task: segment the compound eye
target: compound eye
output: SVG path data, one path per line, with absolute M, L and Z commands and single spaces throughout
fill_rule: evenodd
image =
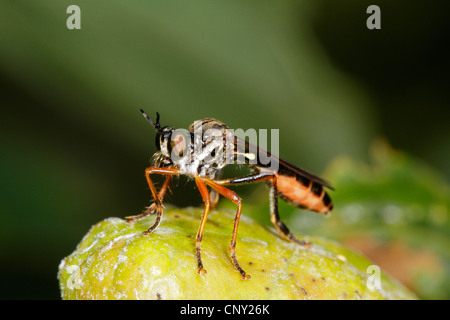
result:
M 177 157 L 183 157 L 185 152 L 187 143 L 186 138 L 183 134 L 178 133 L 174 133 L 171 138 L 170 147 L 171 145 L 171 155 Z

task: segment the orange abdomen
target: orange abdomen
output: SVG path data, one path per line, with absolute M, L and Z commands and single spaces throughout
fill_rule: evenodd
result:
M 311 180 L 295 176 L 285 176 L 287 175 L 276 174 L 276 181 L 278 193 L 284 200 L 293 205 L 313 211 L 326 214 L 332 210 L 333 206 L 330 198 L 325 191 L 323 186 Z

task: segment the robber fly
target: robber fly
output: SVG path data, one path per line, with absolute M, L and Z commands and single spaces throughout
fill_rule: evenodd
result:
M 196 237 L 196 258 L 198 267 L 197 274 L 206 274 L 201 257 L 201 244 L 204 227 L 210 208 L 214 208 L 218 201 L 219 194 L 231 200 L 237 207 L 229 250 L 231 260 L 233 265 L 240 272 L 242 280 L 251 278 L 239 265 L 236 255 L 236 249 L 237 232 L 242 206 L 241 199 L 236 193 L 224 186 L 253 183 L 266 181 L 270 188 L 270 199 L 271 221 L 277 230 L 286 238 L 302 246 L 310 246 L 308 242 L 297 239 L 280 219 L 278 211 L 278 201 L 279 197 L 294 206 L 324 214 L 330 213 L 333 207 L 330 197 L 325 191 L 325 187 L 332 189 L 328 182 L 246 141 L 235 136 L 228 126 L 214 118 L 207 118 L 195 121 L 188 130 L 180 131 L 169 126 L 161 127 L 158 114 L 155 122 L 142 110 L 140 110 L 157 132 L 156 139 L 157 151 L 153 157 L 153 165 L 145 169 L 145 175 L 153 197 L 154 203 L 145 211 L 139 215 L 127 217 L 128 222 L 136 221 L 156 212 L 156 219 L 154 223 L 144 234 L 149 234 L 155 230 L 160 223 L 163 212 L 162 202 L 172 177 L 176 175 L 186 175 L 194 179 L 205 205 L 199 228 Z M 227 164 L 237 163 L 238 155 L 252 170 L 252 174 L 242 177 L 227 179 L 222 179 L 222 170 Z M 151 178 L 151 174 L 159 174 L 166 177 L 158 193 Z M 268 162 L 276 164 L 275 169 L 273 165 L 269 166 Z M 230 154 L 234 156 L 230 158 L 224 156 Z

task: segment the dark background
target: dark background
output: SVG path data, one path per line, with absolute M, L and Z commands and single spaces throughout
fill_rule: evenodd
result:
M 0 270 L 3 277 L 0 294 L 2 299 L 59 299 L 57 268 L 61 259 L 71 253 L 91 225 L 106 217 L 138 214 L 149 202 L 150 195 L 144 177 L 144 169 L 154 151 L 154 131 L 142 117 L 139 108 L 152 115 L 159 111 L 162 125 L 187 128 L 192 121 L 204 117 L 214 117 L 234 128 L 280 128 L 280 155 L 315 173 L 322 173 L 333 158 L 343 155 L 367 162 L 369 146 L 376 137 L 384 137 L 394 148 L 402 150 L 433 168 L 446 179 L 450 178 L 449 81 L 448 37 L 450 30 L 448 1 L 169 1 L 15 1 L 0 2 L 0 90 L 2 99 L 0 119 L 1 225 Z M 190 183 L 180 183 L 170 201 L 178 206 L 201 205 L 201 200 Z M 67 7 L 73 3 L 81 7 L 81 30 L 67 30 Z M 366 28 L 367 6 L 377 4 L 381 9 L 381 31 Z M 254 188 L 244 188 L 243 194 L 250 193 Z

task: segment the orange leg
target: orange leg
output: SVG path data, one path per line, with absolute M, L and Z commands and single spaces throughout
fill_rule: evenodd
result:
M 219 200 L 219 196 L 218 192 L 213 189 L 210 193 L 210 208 L 213 209 L 217 206 Z
M 270 180 L 271 184 L 270 198 L 271 206 L 271 221 L 277 230 L 285 237 L 289 240 L 294 242 L 302 246 L 307 247 L 312 245 L 308 242 L 301 240 L 297 239 L 290 231 L 287 227 L 280 219 L 278 211 L 278 199 L 277 178 L 277 174 L 265 173 L 260 173 L 244 177 L 220 180 L 214 180 L 215 183 L 221 185 L 235 185 L 260 182 L 267 180 Z
M 230 257 L 234 266 L 240 273 L 243 280 L 250 279 L 250 276 L 246 274 L 246 273 L 240 266 L 237 260 L 236 255 L 236 251 L 235 251 L 237 235 L 239 221 L 241 213 L 242 204 L 241 203 L 241 199 L 235 192 L 220 185 L 215 183 L 213 180 L 203 179 L 204 182 L 219 193 L 232 201 L 238 206 L 237 211 L 234 222 L 232 237 L 229 248 Z
M 146 178 L 152 194 L 154 200 L 154 204 L 149 207 L 148 214 L 144 213 L 140 215 L 127 218 L 131 221 L 137 220 L 142 218 L 149 214 L 151 212 L 156 210 L 156 218 L 154 224 L 143 234 L 149 234 L 157 228 L 160 223 L 162 217 L 163 211 L 162 198 L 157 194 L 156 189 L 150 177 L 151 174 L 159 174 L 168 176 L 160 192 L 162 196 L 164 195 L 168 186 L 170 180 L 170 176 L 175 175 L 179 175 L 181 174 L 180 170 L 176 168 L 166 167 L 159 168 L 157 167 L 150 167 L 145 169 Z
M 212 189 L 210 193 L 210 208 L 213 209 L 217 206 L 219 199 L 219 194 L 216 190 Z M 214 177 L 215 182 L 217 180 L 221 181 L 220 179 L 222 178 L 223 172 L 221 168 L 217 173 L 215 179 Z
M 157 207 L 155 203 L 152 203 L 144 212 L 138 215 L 130 216 L 126 217 L 127 224 L 144 218 L 155 211 Z M 166 178 L 163 185 L 160 190 L 158 195 L 158 199 L 159 199 L 161 203 L 164 198 L 166 192 L 169 187 L 169 184 L 171 180 L 171 176 L 166 176 Z
M 204 227 L 206 221 L 210 206 L 210 198 L 208 190 L 204 183 L 199 177 L 195 177 L 195 181 L 205 204 L 204 212 L 202 216 L 201 222 L 197 233 L 196 240 L 196 255 L 198 267 L 197 274 L 206 274 L 206 271 L 203 266 L 201 259 L 201 244 Z

